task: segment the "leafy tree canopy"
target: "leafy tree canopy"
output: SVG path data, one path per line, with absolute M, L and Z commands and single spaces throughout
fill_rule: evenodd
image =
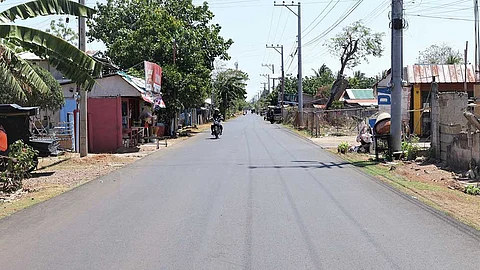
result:
M 360 20 L 351 25 L 344 28 L 342 32 L 331 38 L 327 45 L 332 55 L 339 57 L 341 63 L 341 67 L 339 72 L 339 76 L 343 76 L 345 68 L 352 68 L 358 66 L 363 61 L 368 62 L 368 56 L 381 57 L 384 50 L 382 44 L 382 39 L 385 33 L 375 33 L 369 28 L 363 25 Z
M 333 102 L 338 100 L 342 96 L 348 85 L 348 81 L 345 80 L 344 75 L 345 68 L 352 68 L 357 66 L 363 61 L 368 63 L 368 56 L 381 57 L 383 53 L 382 39 L 385 34 L 383 33 L 375 33 L 369 28 L 363 25 L 360 20 L 342 29 L 344 30 L 338 34 L 327 42 L 327 45 L 332 55 L 339 57 L 341 64 L 341 66 L 336 79 L 332 86 L 329 100 L 325 106 L 329 109 Z
M 30 65 L 33 69 L 43 81 L 47 86 L 49 90 L 45 92 L 41 92 L 35 91 L 26 92 L 26 99 L 20 97 L 14 93 L 12 88 L 10 88 L 3 84 L 0 84 L 0 103 L 11 104 L 9 103 L 14 103 L 18 104 L 22 106 L 38 106 L 42 109 L 46 109 L 54 111 L 62 108 L 64 104 L 64 97 L 62 89 L 59 83 L 55 79 L 50 72 L 41 67 L 37 65 Z
M 144 69 L 141 63 L 145 60 L 157 63 L 163 68 L 163 75 L 162 90 L 167 109 L 171 115 L 178 109 L 198 106 L 204 101 L 211 89 L 211 74 L 215 58 L 229 59 L 227 51 L 233 41 L 227 40 L 220 36 L 221 27 L 217 24 L 212 24 L 213 15 L 206 2 L 200 6 L 196 6 L 189 0 L 108 0 L 106 4 L 97 3 L 98 12 L 95 19 L 88 22 L 90 30 L 87 35 L 93 40 L 100 40 L 104 42 L 107 48 L 106 55 L 122 69 L 134 68 L 140 70 Z
M 349 77 L 348 80 L 349 87 L 353 89 L 368 89 L 373 87 L 373 86 L 377 81 L 377 79 L 372 77 L 366 77 L 365 74 L 359 71 L 355 71 L 353 77 Z
M 451 47 L 446 44 L 439 45 L 432 45 L 424 50 L 419 52 L 419 56 L 417 59 L 417 64 L 460 64 L 464 63 L 462 55 L 458 50 L 456 51 Z
M 53 19 L 50 23 L 50 28 L 45 30 L 45 32 L 50 33 L 58 37 L 60 37 L 66 41 L 72 44 L 77 45 L 78 35 L 78 33 L 71 28 L 69 26 L 67 21 L 62 18 L 59 18 L 58 21 L 54 20 Z
M 214 87 L 216 100 L 215 104 L 218 104 L 220 110 L 223 115 L 228 115 L 228 112 L 234 110 L 235 112 L 238 108 L 238 102 L 246 100 L 246 82 L 248 79 L 248 74 L 240 70 L 232 69 L 226 69 L 218 73 L 214 81 Z

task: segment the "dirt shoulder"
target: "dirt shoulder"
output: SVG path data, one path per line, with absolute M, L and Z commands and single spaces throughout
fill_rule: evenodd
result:
M 401 191 L 421 201 L 430 206 L 447 214 L 468 225 L 480 230 L 480 196 L 469 195 L 463 192 L 465 185 L 470 184 L 476 185 L 480 183 L 479 180 L 468 180 L 457 172 L 453 172 L 447 168 L 441 166 L 441 164 L 434 164 L 423 161 L 419 162 L 409 161 L 396 161 L 391 163 L 375 162 L 372 155 L 352 153 L 342 154 L 337 154 L 337 146 L 342 142 L 347 142 L 351 145 L 358 145 L 355 140 L 355 136 L 326 136 L 321 138 L 309 138 L 316 144 L 345 160 L 350 162 L 359 169 L 391 185 Z
M 108 154 L 90 154 L 84 158 L 80 158 L 79 154 L 75 153 L 67 153 L 63 156 L 43 158 L 40 159 L 38 169 L 32 173 L 32 177 L 23 181 L 23 188 L 14 194 L 7 196 L 0 194 L 0 219 L 10 215 L 20 210 L 49 199 L 74 188 L 112 172 L 127 165 L 137 161 L 155 152 L 164 150 L 165 146 L 161 143 L 158 151 L 156 143 L 149 143 L 140 146 L 137 152 Z M 169 147 L 182 142 L 208 128 L 208 124 L 193 128 L 188 129 L 189 136 L 182 137 L 167 140 Z

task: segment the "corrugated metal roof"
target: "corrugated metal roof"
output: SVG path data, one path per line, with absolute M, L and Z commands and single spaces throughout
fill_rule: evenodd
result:
M 439 83 L 463 83 L 465 80 L 465 65 L 407 65 L 406 76 L 407 82 L 411 84 L 426 83 L 430 83 L 434 80 L 431 78 L 435 77 L 435 81 Z M 467 82 L 471 83 L 475 83 L 475 74 L 473 65 L 467 65 Z

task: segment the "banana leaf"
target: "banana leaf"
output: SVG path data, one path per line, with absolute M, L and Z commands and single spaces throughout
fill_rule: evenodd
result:
M 17 19 L 24 19 L 33 18 L 38 16 L 57 15 L 71 15 L 75 16 L 91 18 L 95 12 L 95 10 L 86 6 L 82 5 L 77 2 L 72 1 L 68 0 L 36 0 L 14 6 L 0 13 L 0 22 L 5 23 L 12 22 Z M 0 0 L 1 3 L 5 0 Z
M 11 89 L 16 96 L 20 99 L 26 99 L 26 95 L 25 91 L 37 91 L 41 93 L 44 93 L 50 90 L 49 88 L 42 79 L 30 65 L 30 63 L 18 57 L 11 49 L 4 45 L 0 45 L 0 76 L 4 87 Z
M 89 86 L 93 87 L 94 77 L 101 75 L 102 65 L 80 50 L 63 39 L 42 31 L 26 27 L 8 24 L 0 24 L 0 38 L 4 38 L 32 51 L 39 56 L 48 57 L 52 56 L 54 58 L 68 62 L 64 64 L 57 63 L 58 70 L 73 81 L 85 86 Z M 77 69 L 76 72 L 72 72 L 71 67 L 74 63 Z M 91 88 L 87 88 L 89 91 Z

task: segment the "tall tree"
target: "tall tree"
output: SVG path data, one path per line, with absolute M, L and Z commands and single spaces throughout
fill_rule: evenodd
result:
M 191 0 L 108 0 L 106 4 L 97 3 L 98 12 L 94 21 L 90 21 L 88 35 L 91 40 L 99 40 L 103 41 L 107 49 L 106 53 L 120 68 L 125 69 L 132 67 L 142 70 L 141 63 L 145 60 L 157 63 L 163 67 L 162 91 L 167 108 L 167 113 L 170 117 L 179 109 L 199 106 L 211 92 L 211 75 L 215 58 L 230 59 L 226 51 L 234 41 L 226 40 L 220 36 L 221 27 L 217 24 L 213 24 L 212 20 L 214 16 L 206 2 L 200 6 L 195 6 Z
M 224 116 L 227 116 L 230 109 L 236 109 L 234 105 L 240 100 L 245 100 L 247 92 L 246 91 L 246 82 L 248 79 L 248 75 L 244 72 L 240 70 L 232 69 L 228 69 L 219 73 L 218 73 L 214 81 L 215 96 L 218 98 L 216 104 L 219 104 L 219 108 L 221 112 Z
M 419 52 L 419 56 L 417 59 L 417 64 L 462 64 L 464 61 L 461 53 L 457 50 L 455 50 L 451 47 L 444 43 L 440 45 L 432 45 L 424 50 Z
M 95 11 L 74 1 L 64 0 L 36 0 L 16 5 L 0 13 L 0 35 L 7 43 L 0 44 L 0 76 L 6 87 L 10 89 L 20 98 L 26 100 L 28 95 L 33 92 L 47 93 L 49 88 L 28 62 L 23 60 L 18 57 L 12 47 L 21 47 L 25 50 L 28 50 L 43 58 L 48 59 L 51 65 L 73 81 L 80 84 L 88 90 L 92 88 L 95 83 L 94 76 L 100 75 L 102 65 L 72 45 L 60 38 L 40 30 L 14 24 L 14 21 L 49 15 L 71 15 L 91 18 Z M 8 43 L 14 45 L 9 47 Z
M 65 40 L 66 41 L 76 46 L 77 44 L 78 37 L 78 33 L 71 28 L 70 28 L 68 24 L 69 20 L 68 16 L 67 19 L 59 18 L 58 21 L 54 20 L 52 20 L 50 24 L 50 28 L 45 30 L 45 32 L 50 33 Z
M 327 104 L 327 108 L 331 107 L 332 102 L 339 99 L 343 94 L 347 87 L 348 83 L 344 77 L 344 72 L 346 68 L 352 68 L 358 66 L 363 61 L 368 63 L 368 56 L 381 57 L 383 53 L 382 39 L 385 33 L 374 33 L 369 27 L 364 26 L 359 20 L 351 25 L 344 28 L 342 32 L 338 34 L 327 43 L 327 45 L 332 55 L 339 57 L 341 66 L 331 90 L 331 94 Z

